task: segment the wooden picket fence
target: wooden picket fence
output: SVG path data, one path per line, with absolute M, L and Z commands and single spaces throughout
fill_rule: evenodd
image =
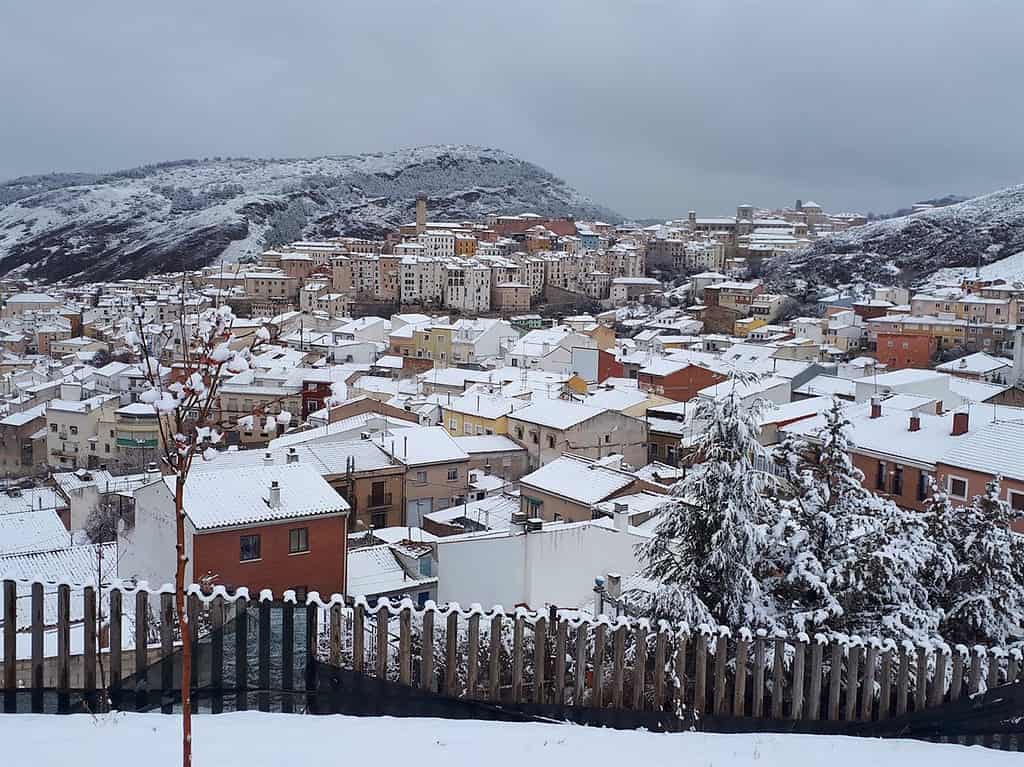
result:
M 195 588 L 189 593 L 188 610 L 198 649 L 192 684 L 215 693 L 200 700 L 207 710 L 302 710 L 316 693 L 315 664 L 321 663 L 445 697 L 493 703 L 654 712 L 793 722 L 876 722 L 944 704 L 1002 684 L 1024 681 L 1024 667 L 1019 650 L 933 646 L 839 637 L 786 637 L 707 626 L 689 628 L 625 618 L 596 620 L 562 617 L 556 612 L 427 606 L 381 601 L 376 605 L 335 595 L 325 602 L 315 592 L 301 605 L 289 592 L 279 601 L 265 591 L 253 600 L 243 589 L 231 596 L 219 587 L 208 595 Z M 161 711 L 173 711 L 175 629 L 173 595 L 133 586 L 101 588 L 3 581 L 3 680 L 5 711 L 17 710 L 9 693 L 29 690 L 32 710 L 44 710 L 42 691 L 52 689 L 65 698 L 72 688 L 72 668 L 88 698 L 98 689 L 97 665 L 104 660 L 105 681 L 119 707 L 129 708 L 156 695 Z M 18 631 L 17 602 L 28 597 L 31 624 Z M 46 600 L 56 600 L 55 624 L 46 625 Z M 28 635 L 29 656 L 14 662 L 21 641 Z M 81 622 L 71 621 L 72 598 L 81 608 Z M 56 654 L 47 651 L 51 634 L 56 633 Z M 81 642 L 72 642 L 72 631 L 81 631 Z

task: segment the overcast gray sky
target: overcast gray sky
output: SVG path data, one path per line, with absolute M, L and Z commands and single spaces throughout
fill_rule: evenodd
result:
M 36 0 L 6 4 L 0 15 L 0 179 L 49 171 L 114 169 L 163 160 L 215 155 L 298 156 L 376 151 L 427 143 L 470 143 L 500 147 L 550 169 L 598 201 L 630 216 L 677 216 L 692 206 L 707 214 L 730 211 L 739 201 L 769 206 L 810 198 L 830 209 L 884 210 L 943 193 L 980 193 L 1024 180 L 1024 45 L 1024 3 L 1019 0 L 823 0 L 620 2 L 550 0 L 409 2 L 179 0 L 173 3 Z

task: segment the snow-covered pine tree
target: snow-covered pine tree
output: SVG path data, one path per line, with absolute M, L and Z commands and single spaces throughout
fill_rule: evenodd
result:
M 772 614 L 769 599 L 759 581 L 766 526 L 775 516 L 768 490 L 773 478 L 756 465 L 766 453 L 758 441 L 761 415 L 766 406 L 763 400 L 745 403 L 740 392 L 746 378 L 734 377 L 732 386 L 721 399 L 700 398 L 691 417 L 706 426 L 693 446 L 697 462 L 672 489 L 673 502 L 664 510 L 653 537 L 637 547 L 643 575 L 656 585 L 647 598 L 648 611 L 653 617 L 687 621 L 692 625 L 707 622 L 755 626 L 769 625 Z
M 780 521 L 772 530 L 768 544 L 775 571 L 782 573 L 772 586 L 783 622 L 790 630 L 896 634 L 920 637 L 935 633 L 937 619 L 919 575 L 931 553 L 923 520 L 886 499 L 875 496 L 863 487 L 863 475 L 851 461 L 850 423 L 839 400 L 834 400 L 817 435 L 817 450 L 798 449 L 788 459 L 791 497 L 781 505 Z
M 1000 479 L 992 479 L 987 485 L 984 493 L 975 497 L 970 505 L 947 513 L 943 521 L 948 527 L 947 542 L 956 561 L 954 573 L 944 588 L 933 589 L 933 597 L 945 610 L 940 632 L 947 640 L 969 644 L 980 643 L 1001 645 L 1024 638 L 1024 537 L 1012 531 L 1010 526 L 1017 516 L 1008 503 L 1000 498 Z

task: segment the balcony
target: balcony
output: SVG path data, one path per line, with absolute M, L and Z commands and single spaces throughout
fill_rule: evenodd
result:
M 371 494 L 367 496 L 367 509 L 369 510 L 388 507 L 392 505 L 392 493 L 384 493 L 382 494 Z
M 141 449 L 144 448 L 157 448 L 159 441 L 157 435 L 150 433 L 141 433 L 135 434 L 127 433 L 119 433 L 116 438 L 116 444 L 120 447 Z

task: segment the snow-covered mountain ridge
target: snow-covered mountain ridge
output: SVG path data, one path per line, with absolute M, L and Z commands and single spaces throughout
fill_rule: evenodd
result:
M 108 174 L 57 174 L 19 178 L 0 185 L 0 273 L 16 273 L 52 279 L 97 280 L 195 268 L 223 256 L 229 261 L 259 253 L 266 246 L 296 239 L 342 235 L 375 237 L 413 218 L 415 195 L 421 191 L 428 194 L 431 220 L 481 219 L 487 212 L 535 214 L 620 221 L 615 213 L 595 203 L 546 170 L 500 150 L 461 145 L 431 145 L 383 153 L 301 159 L 218 158 L 161 163 Z
M 1018 185 L 958 203 L 916 214 L 874 222 L 823 238 L 802 250 L 778 259 L 766 268 L 767 274 L 776 284 L 784 285 L 804 280 L 812 284 L 833 286 L 858 282 L 913 285 L 921 284 L 941 269 L 976 266 L 980 255 L 982 265 L 994 264 L 1024 251 L 1024 185 Z

